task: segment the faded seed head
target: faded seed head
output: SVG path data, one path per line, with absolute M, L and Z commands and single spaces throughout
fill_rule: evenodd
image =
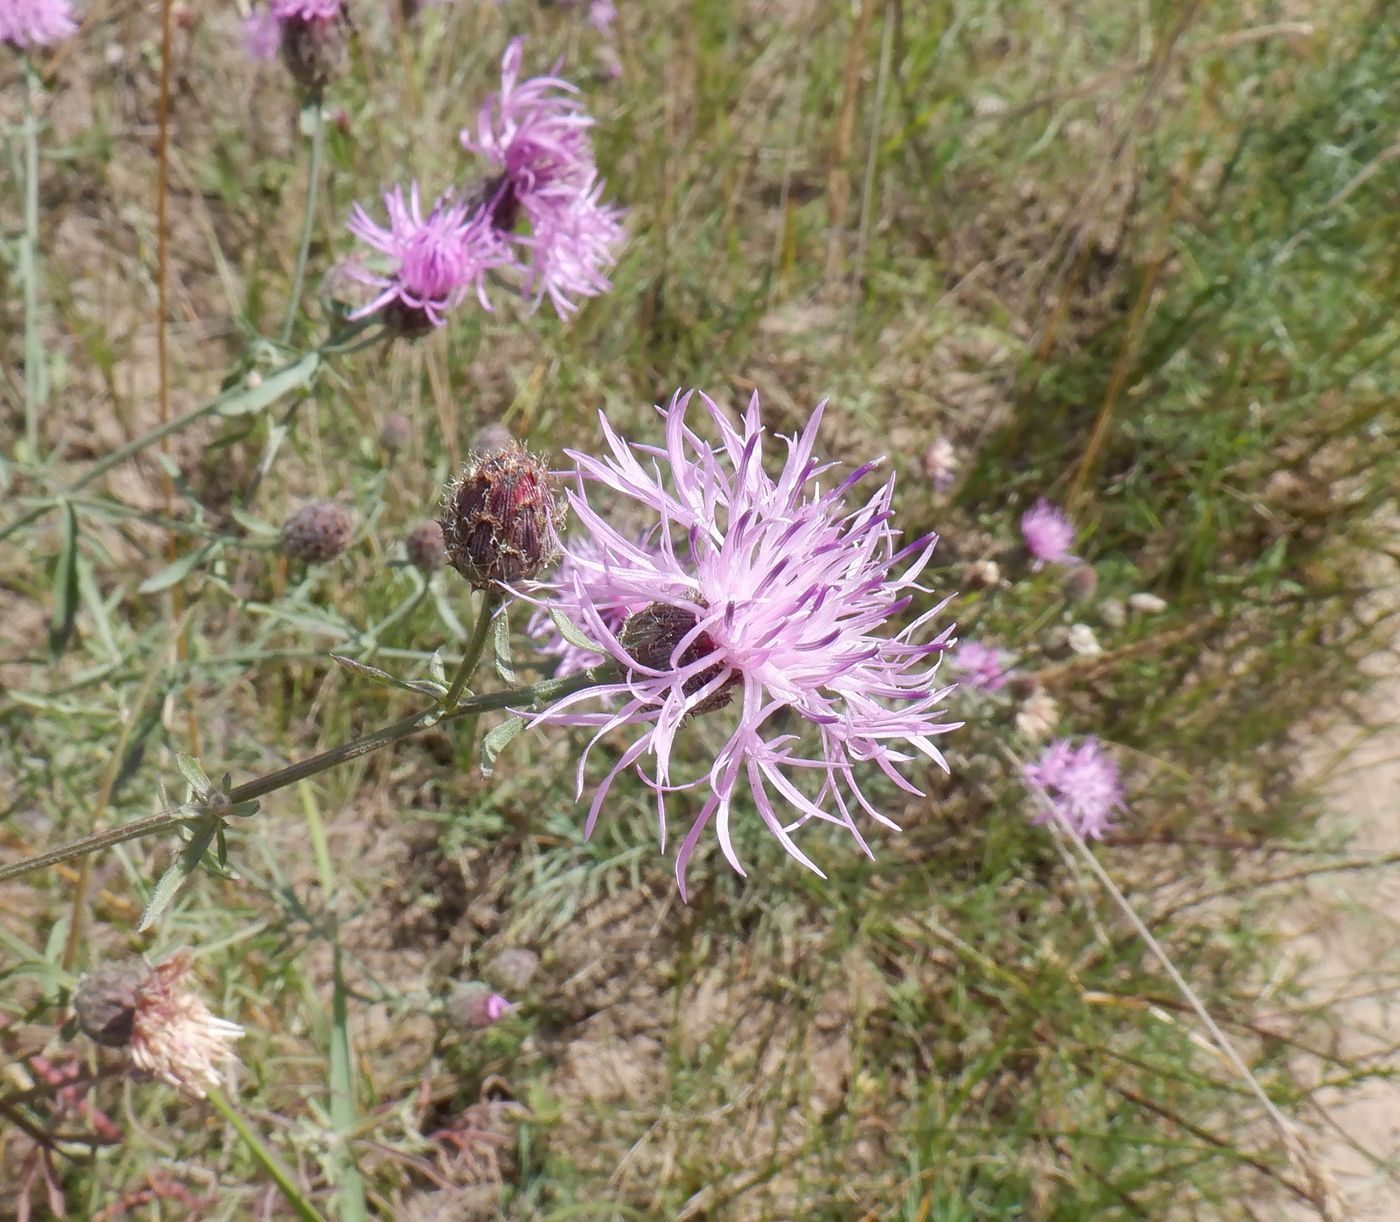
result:
M 343 552 L 353 532 L 354 520 L 349 510 L 336 502 L 312 502 L 303 506 L 286 521 L 281 532 L 282 549 L 289 557 L 307 563 L 322 563 L 333 559 Z
M 458 481 L 448 487 L 441 524 L 448 562 L 478 590 L 502 583 L 511 584 L 532 579 L 558 556 L 557 536 L 564 510 L 554 491 L 547 467 L 514 441 L 507 447 L 486 455 L 473 454 Z
M 442 528 L 438 521 L 427 521 L 420 524 L 406 537 L 405 545 L 408 561 L 427 575 L 435 571 L 441 566 L 445 557 L 445 546 Z

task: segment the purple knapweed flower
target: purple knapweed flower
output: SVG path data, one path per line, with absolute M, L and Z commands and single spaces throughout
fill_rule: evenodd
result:
M 276 16 L 268 9 L 259 8 L 253 10 L 243 22 L 241 28 L 241 36 L 244 50 L 251 58 L 261 61 L 271 61 L 277 59 L 281 35 L 281 25 Z
M 546 295 L 562 318 L 578 308 L 574 298 L 596 296 L 611 286 L 604 272 L 616 259 L 616 251 L 626 235 L 620 223 L 622 210 L 601 203 L 602 192 L 588 130 L 593 125 L 573 85 L 553 75 L 520 80 L 521 39 L 510 42 L 501 62 L 501 87 L 481 108 L 475 130 L 462 129 L 462 146 L 487 160 L 497 172 L 483 192 L 483 204 L 495 229 L 524 249 L 518 264 L 525 280 L 525 291 L 539 303 Z M 528 223 L 528 233 L 514 233 L 522 215 Z
M 1126 809 L 1117 765 L 1103 750 L 1098 740 L 1089 737 L 1076 749 L 1070 739 L 1057 739 L 1046 748 L 1037 762 L 1024 765 L 1024 778 L 1048 804 L 1031 821 L 1038 824 L 1058 818 L 1085 839 L 1100 839 L 1112 828 L 1114 815 Z
M 78 25 L 74 17 L 70 0 L 0 0 L 0 42 L 19 50 L 53 44 L 77 32 Z
M 479 210 L 473 213 L 447 196 L 439 200 L 425 218 L 422 212 L 416 180 L 410 186 L 407 202 L 400 186 L 383 195 L 390 222 L 386 229 L 373 221 L 359 204 L 355 204 L 348 227 L 354 235 L 396 263 L 390 275 L 375 275 L 354 264 L 346 266 L 346 275 L 381 290 L 372 300 L 349 316 L 355 320 L 385 309 L 387 321 L 409 334 L 444 324 L 443 313 L 460 303 L 473 288 L 483 308 L 491 309 L 485 294 L 485 273 L 509 261 L 509 254 Z
M 1027 547 L 1034 559 L 1032 570 L 1039 570 L 1046 563 L 1064 563 L 1080 559 L 1068 551 L 1074 537 L 1074 527 L 1065 513 L 1042 497 L 1022 515 L 1020 526 Z
M 603 647 L 587 649 L 566 639 L 550 615 L 549 606 L 556 606 L 572 623 L 581 618 L 586 603 L 615 634 L 629 615 L 650 605 L 651 598 L 638 600 L 633 591 L 621 592 L 613 588 L 608 551 L 604 544 L 588 535 L 576 540 L 561 560 L 551 584 L 558 595 L 547 605 L 537 606 L 527 625 L 527 632 L 537 643 L 542 653 L 559 658 L 555 673 L 559 677 L 581 672 L 604 660 L 606 651 Z
M 972 688 L 989 693 L 994 693 L 1005 686 L 1009 678 L 1007 667 L 1010 658 L 1005 652 L 972 640 L 959 643 L 950 654 L 949 665 L 961 682 Z
M 959 725 L 942 720 L 938 704 L 950 689 L 936 682 L 937 661 L 952 628 L 920 641 L 946 601 L 898 629 L 890 623 L 909 609 L 937 538 L 930 535 L 903 546 L 891 522 L 892 480 L 861 503 L 847 499 L 873 462 L 824 489 L 818 481 L 832 466 L 812 457 L 823 403 L 799 435 L 781 438 L 785 461 L 776 479 L 763 469 L 764 430 L 756 394 L 737 429 L 707 396 L 700 396 L 720 443 L 706 443 L 686 423 L 692 394 L 677 394 L 665 410 L 665 445 L 627 444 L 602 416 L 607 458 L 568 451 L 577 466 L 577 486 L 568 495 L 589 547 L 574 543 L 563 603 L 584 633 L 623 669 L 620 678 L 563 698 L 535 720 L 597 730 L 578 765 L 579 794 L 590 749 L 613 728 L 636 735 L 596 790 L 584 831 L 591 833 L 615 778 L 631 767 L 654 792 L 664 848 L 667 795 L 696 789 L 702 803 L 676 856 L 676 876 L 684 900 L 686 867 L 701 837 L 712 823 L 728 864 L 744 875 L 731 840 L 730 822 L 736 790 L 746 782 L 763 823 L 793 858 L 822 874 L 791 838 L 793 830 L 814 818 L 842 827 L 871 855 L 854 819 L 860 811 L 893 828 L 856 781 L 856 765 L 871 763 L 906 793 L 920 792 L 898 769 L 921 755 L 947 769 L 933 739 Z M 686 779 L 674 776 L 674 742 L 690 719 L 729 707 L 733 721 L 711 764 Z M 649 547 L 623 535 L 589 503 L 590 487 L 639 506 L 657 519 Z M 609 703 L 602 711 L 574 711 L 590 697 Z M 608 594 L 595 605 L 591 589 L 602 574 Z M 616 626 L 617 606 L 642 607 Z M 792 806 L 796 817 L 784 823 L 776 804 Z M 816 742 L 802 747 L 804 724 Z

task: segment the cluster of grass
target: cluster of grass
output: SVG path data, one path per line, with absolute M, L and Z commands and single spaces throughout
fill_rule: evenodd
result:
M 0 594 L 6 620 L 0 842 L 8 859 L 147 813 L 180 787 L 175 752 L 241 780 L 404 715 L 406 698 L 331 665 L 330 650 L 418 679 L 462 646 L 468 591 L 450 571 L 425 582 L 401 552 L 483 423 L 500 420 L 546 453 L 589 442 L 598 408 L 634 436 L 653 428 L 650 404 L 689 384 L 736 403 L 757 387 L 771 428 L 787 431 L 829 394 L 826 450 L 845 460 L 886 452 L 900 476 L 901 525 L 942 533 L 935 584 L 957 590 L 961 630 L 1015 651 L 1021 681 L 993 699 L 958 695 L 951 778 L 925 775 L 929 799 L 893 804 L 906 833 L 877 837 L 874 863 L 809 829 L 826 881 L 788 861 L 747 809 L 734 818 L 745 881 L 709 846 L 691 865 L 692 904 L 680 905 L 644 791 L 618 783 L 597 834 L 583 842 L 567 735 L 521 736 L 483 779 L 471 736 L 443 729 L 274 795 L 229 829 L 226 865 L 195 874 L 148 935 L 134 928 L 178 842 L 143 839 L 0 892 L 5 1192 L 24 1182 L 59 1107 L 34 1061 L 99 1063 L 61 1028 L 75 974 L 107 960 L 192 946 L 211 1005 L 247 1027 L 232 1105 L 327 1217 L 993 1218 L 1277 1216 L 1277 1200 L 1317 1195 L 1113 906 L 1037 826 L 1006 750 L 1026 751 L 1013 719 L 1031 692 L 1053 696 L 1062 732 L 1099 734 L 1126 764 L 1133 808 L 1102 856 L 1281 1108 L 1304 1123 L 1318 1082 L 1356 1076 L 1308 1034 L 1325 1017 L 1282 1003 L 1268 876 L 1333 861 L 1295 766 L 1298 731 L 1359 683 L 1358 659 L 1386 638 L 1369 587 L 1397 469 L 1397 86 L 1394 6 L 1347 2 L 1298 22 L 1272 6 L 866 0 L 861 5 L 678 3 L 618 7 L 618 80 L 590 70 L 602 44 L 574 7 L 452 3 L 403 23 L 365 4 L 349 76 L 337 83 L 311 254 L 313 305 L 292 338 L 306 348 L 326 334 L 349 203 L 415 175 L 432 194 L 472 172 L 455 136 L 491 88 L 507 37 L 522 32 L 536 72 L 563 53 L 596 118 L 598 154 L 633 235 L 610 292 L 567 324 L 504 304 L 421 342 L 338 359 L 308 389 L 246 414 L 205 419 L 71 494 L 87 466 L 157 423 L 155 125 L 162 59 L 154 4 L 104 11 L 44 69 L 40 227 L 26 235 L 15 174 L 3 211 L 12 274 L 30 242 L 40 251 L 48 394 L 37 448 L 7 447 Z M 291 84 L 232 51 L 232 14 L 192 12 L 174 28 L 168 171 L 169 376 L 175 415 L 275 364 L 307 179 Z M 71 1216 L 282 1216 L 266 1166 L 224 1117 L 159 1085 L 105 1077 L 92 1090 L 121 1140 L 49 1151 Z M 261 531 L 311 496 L 339 496 L 359 514 L 355 545 L 332 565 L 303 571 L 276 556 Z M 1039 494 L 1070 506 L 1096 585 L 1027 572 L 1014 522 Z M 523 947 L 543 961 L 508 1018 L 482 1033 L 455 1026 L 443 998 Z M 6 429 L 24 435 L 23 301 L 10 294 Z M 919 454 L 936 435 L 954 440 L 963 466 L 947 496 L 928 489 Z M 391 412 L 412 420 L 413 440 L 392 457 L 375 440 Z M 1068 625 L 1093 628 L 1101 654 L 1064 654 Z M 1168 609 L 1124 615 L 1127 597 L 1146 590 Z M 697 760 L 714 734 L 701 718 L 688 729 Z

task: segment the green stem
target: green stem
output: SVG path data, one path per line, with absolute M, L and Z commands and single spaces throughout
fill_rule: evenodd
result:
M 221 1090 L 212 1087 L 207 1094 L 208 1100 L 233 1128 L 248 1149 L 253 1158 L 274 1181 L 297 1216 L 307 1222 L 325 1222 L 324 1218 L 314 1207 L 294 1181 L 291 1172 L 253 1130 L 247 1122 L 233 1107 Z
M 92 464 L 70 487 L 70 492 L 79 490 L 125 460 L 194 423 L 251 396 L 249 387 L 239 386 L 231 388 L 202 405 L 133 439 Z M 286 391 L 309 381 L 324 356 L 341 353 L 350 340 L 368 328 L 376 320 L 368 318 L 353 323 L 318 347 L 264 376 L 259 390 L 264 390 L 274 399 Z
M 451 713 L 456 711 L 468 681 L 480 662 L 494 613 L 500 602 L 500 593 L 495 586 L 486 588 L 482 593 L 471 637 L 443 702 L 443 708 Z
M 44 355 L 39 331 L 37 254 L 38 240 L 38 146 L 35 98 L 37 75 L 27 54 L 23 59 L 24 125 L 24 233 L 20 254 L 21 274 L 24 286 L 25 434 L 29 462 L 39 462 L 39 415 L 44 396 Z
M 190 804 L 162 811 L 43 852 L 7 866 L 0 867 L 0 882 L 187 823 L 195 822 L 222 809 L 248 802 L 324 771 L 403 740 L 440 722 L 512 707 L 526 707 L 560 698 L 617 677 L 616 664 L 607 662 L 580 673 L 519 688 L 469 697 L 448 712 L 439 704 L 376 731 L 236 787 L 211 802 Z
M 294 269 L 291 291 L 287 306 L 280 337 L 284 345 L 290 341 L 300 304 L 314 221 L 324 144 L 324 115 L 321 92 L 316 90 L 306 104 L 313 112 L 308 180 L 302 227 Z

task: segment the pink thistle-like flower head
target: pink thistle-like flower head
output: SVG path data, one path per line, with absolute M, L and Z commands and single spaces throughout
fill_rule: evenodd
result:
M 700 397 L 719 443 L 705 442 L 686 420 L 693 393 L 675 396 L 664 411 L 664 445 L 628 444 L 601 418 L 608 456 L 568 452 L 577 465 L 577 486 L 568 493 L 583 536 L 566 549 L 572 563 L 562 573 L 560 602 L 582 630 L 620 669 L 620 678 L 563 698 L 535 720 L 592 727 L 597 733 L 579 763 L 579 791 L 591 746 L 614 728 L 634 736 L 597 789 L 585 825 L 590 834 L 616 777 L 632 766 L 655 794 L 664 848 L 667 798 L 682 790 L 697 790 L 700 807 L 676 855 L 676 874 L 684 899 L 686 866 L 706 829 L 712 825 L 727 861 L 743 875 L 729 830 L 736 792 L 746 785 L 763 822 L 792 857 L 820 874 L 791 834 L 813 819 L 841 826 L 870 854 L 855 821 L 860 811 L 892 828 L 855 775 L 858 765 L 871 764 L 898 788 L 920 793 L 899 769 L 921 756 L 947 769 L 933 739 L 957 726 L 942 719 L 938 705 L 949 689 L 936 683 L 936 662 L 952 628 L 924 640 L 945 603 L 928 610 L 900 629 L 891 626 L 911 605 L 936 541 L 932 535 L 902 546 L 892 520 L 893 482 L 883 484 L 861 503 L 850 494 L 874 462 L 823 488 L 820 478 L 832 468 L 812 456 L 824 404 L 798 435 L 781 438 L 784 464 L 776 477 L 763 468 L 765 432 L 755 394 L 737 429 L 708 397 Z M 711 764 L 687 779 L 674 776 L 674 742 L 694 716 L 722 711 L 729 726 Z M 645 544 L 623 535 L 593 508 L 590 488 L 641 507 L 656 523 Z M 601 697 L 605 709 L 580 711 L 577 705 Z
M 496 1023 L 514 1008 L 511 1002 L 482 982 L 472 981 L 457 986 L 448 998 L 446 1008 L 449 1017 L 459 1025 L 474 1029 L 483 1029 Z
M 531 235 L 518 239 L 528 252 L 524 291 L 538 303 L 547 295 L 559 317 L 566 318 L 578 309 L 576 298 L 597 296 L 612 286 L 604 271 L 614 263 L 626 234 L 621 222 L 622 210 L 601 202 L 602 183 L 594 181 L 581 190 L 565 184 L 555 184 L 524 197 L 520 203 L 531 223 Z
M 387 229 L 373 221 L 359 204 L 355 204 L 348 227 L 355 236 L 390 259 L 394 265 L 389 275 L 375 275 L 352 263 L 346 266 L 346 275 L 381 290 L 370 302 L 350 315 L 352 319 L 365 317 L 383 309 L 386 321 L 404 335 L 421 334 L 444 323 L 444 313 L 459 304 L 473 288 L 483 309 L 491 309 L 485 293 L 485 274 L 509 260 L 510 255 L 480 211 L 472 212 L 447 196 L 439 200 L 425 218 L 421 208 L 417 181 L 411 184 L 407 200 L 400 186 L 384 195 L 389 221 Z
M 949 657 L 949 665 L 961 682 L 975 689 L 988 693 L 995 693 L 1005 686 L 1010 676 L 1007 668 L 1010 658 L 1005 652 L 973 640 L 959 642 Z
M 329 22 L 341 18 L 344 9 L 343 0 L 271 0 L 270 7 L 271 15 L 280 22 L 295 21 L 311 22 L 316 21 Z
M 203 1097 L 207 1087 L 222 1085 L 222 1067 L 233 1055 L 231 1045 L 245 1033 L 238 1025 L 214 1016 L 199 997 L 181 986 L 191 966 L 190 953 L 180 950 L 152 969 L 120 965 L 95 971 L 80 982 L 74 1001 L 80 1027 L 99 1044 L 125 1048 L 135 1066 L 197 1097 Z
M 594 121 L 587 115 L 573 85 L 553 75 L 521 79 L 522 39 L 511 40 L 501 60 L 501 89 L 489 97 L 479 112 L 476 132 L 463 128 L 460 137 L 463 147 L 489 160 L 501 173 L 506 190 L 496 202 L 497 213 L 510 213 L 496 219 L 507 230 L 513 223 L 515 205 L 526 196 L 553 185 L 570 184 L 579 189 L 588 185 L 596 172 L 588 129 Z
M 1071 740 L 1061 738 L 1050 743 L 1036 762 L 1024 765 L 1024 778 L 1048 803 L 1031 821 L 1039 824 L 1058 818 L 1085 839 L 1101 838 L 1112 829 L 1114 816 L 1126 809 L 1117 765 L 1103 750 L 1097 739 L 1087 738 L 1077 749 Z
M 71 36 L 78 29 L 70 0 L 0 0 L 0 42 L 20 50 L 49 45 Z
M 1046 563 L 1062 564 L 1080 559 L 1069 552 L 1075 533 L 1074 526 L 1063 511 L 1041 497 L 1022 517 L 1020 525 L 1027 548 L 1034 559 L 1032 570 L 1039 570 Z

